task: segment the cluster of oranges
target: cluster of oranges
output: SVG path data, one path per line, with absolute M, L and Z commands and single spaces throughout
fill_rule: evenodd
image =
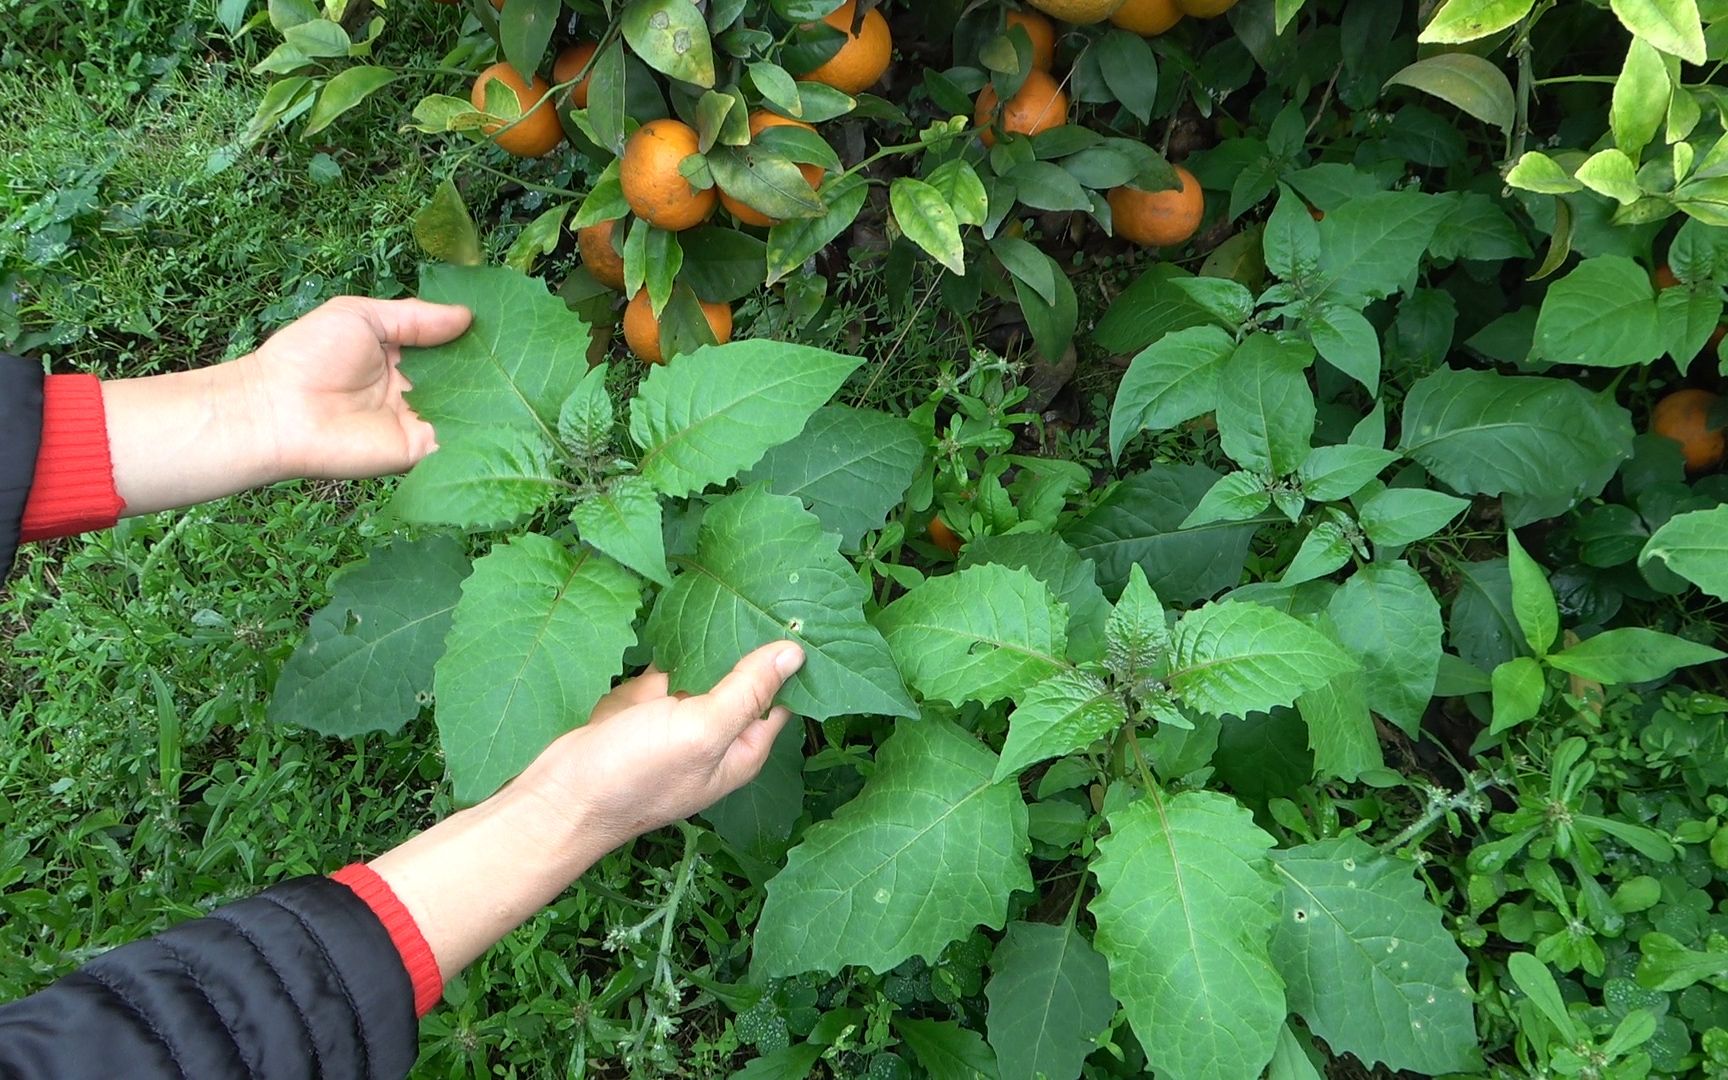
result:
M 1007 26 L 1022 28 L 1032 45 L 1031 68 L 1020 88 L 1004 103 L 993 85 L 986 84 L 975 100 L 974 121 L 986 146 L 995 146 L 998 130 L 1031 137 L 1069 123 L 1070 98 L 1051 72 L 1056 58 L 1056 28 L 1050 19 L 1036 11 L 1014 11 L 1007 14 Z M 1202 191 L 1196 178 L 1180 165 L 1175 169 L 1180 187 L 1150 192 L 1126 184 L 1108 193 L 1115 235 L 1146 248 L 1184 244 L 1199 228 L 1205 209 Z M 1186 13 L 1171 0 L 1130 0 L 1125 4 L 1112 0 L 1030 0 L 1033 6 L 1075 23 L 1096 22 L 1108 18 L 1117 25 L 1144 35 L 1163 33 Z M 1193 14 L 1217 14 L 1227 9 L 1235 0 L 1187 0 Z

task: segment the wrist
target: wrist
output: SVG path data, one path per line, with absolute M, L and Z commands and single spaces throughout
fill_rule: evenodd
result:
M 259 478 L 256 486 L 301 478 L 305 472 L 296 465 L 296 452 L 282 427 L 283 404 L 280 390 L 272 387 L 265 365 L 256 353 L 250 353 L 215 368 L 230 385 L 224 397 L 228 414 L 226 421 L 243 434 L 252 468 Z

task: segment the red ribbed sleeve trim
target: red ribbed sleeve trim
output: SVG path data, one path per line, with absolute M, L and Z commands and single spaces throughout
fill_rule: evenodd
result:
M 423 1017 L 437 1005 L 442 995 L 443 981 L 436 959 L 412 916 L 387 883 L 371 868 L 363 864 L 353 864 L 331 875 L 331 879 L 346 886 L 371 908 L 386 930 L 400 955 L 413 987 L 416 1016 Z
M 60 375 L 45 379 L 42 433 L 34 480 L 22 519 L 21 540 L 34 541 L 112 527 L 126 507 L 116 491 L 100 381 L 89 375 Z

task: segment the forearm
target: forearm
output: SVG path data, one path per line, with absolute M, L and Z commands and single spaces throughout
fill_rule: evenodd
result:
M 129 515 L 140 515 L 197 504 L 283 479 L 266 405 L 249 400 L 253 390 L 250 358 L 192 371 L 104 383 L 102 388 L 115 485 Z

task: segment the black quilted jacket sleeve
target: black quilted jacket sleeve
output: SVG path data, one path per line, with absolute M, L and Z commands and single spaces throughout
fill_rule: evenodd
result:
M 18 358 L 0 354 L 0 584 L 10 572 L 15 557 L 26 500 L 33 480 L 40 438 L 43 400 L 43 377 L 40 367 Z
M 279 886 L 152 938 L 115 949 L 29 998 L 0 1007 L 0 1078 L 7 1080 L 123 1080 L 127 1078 L 210 1078 L 392 1080 L 405 1076 L 416 1055 L 417 1027 L 409 978 L 388 935 L 369 907 L 345 886 L 323 878 L 303 878 Z

